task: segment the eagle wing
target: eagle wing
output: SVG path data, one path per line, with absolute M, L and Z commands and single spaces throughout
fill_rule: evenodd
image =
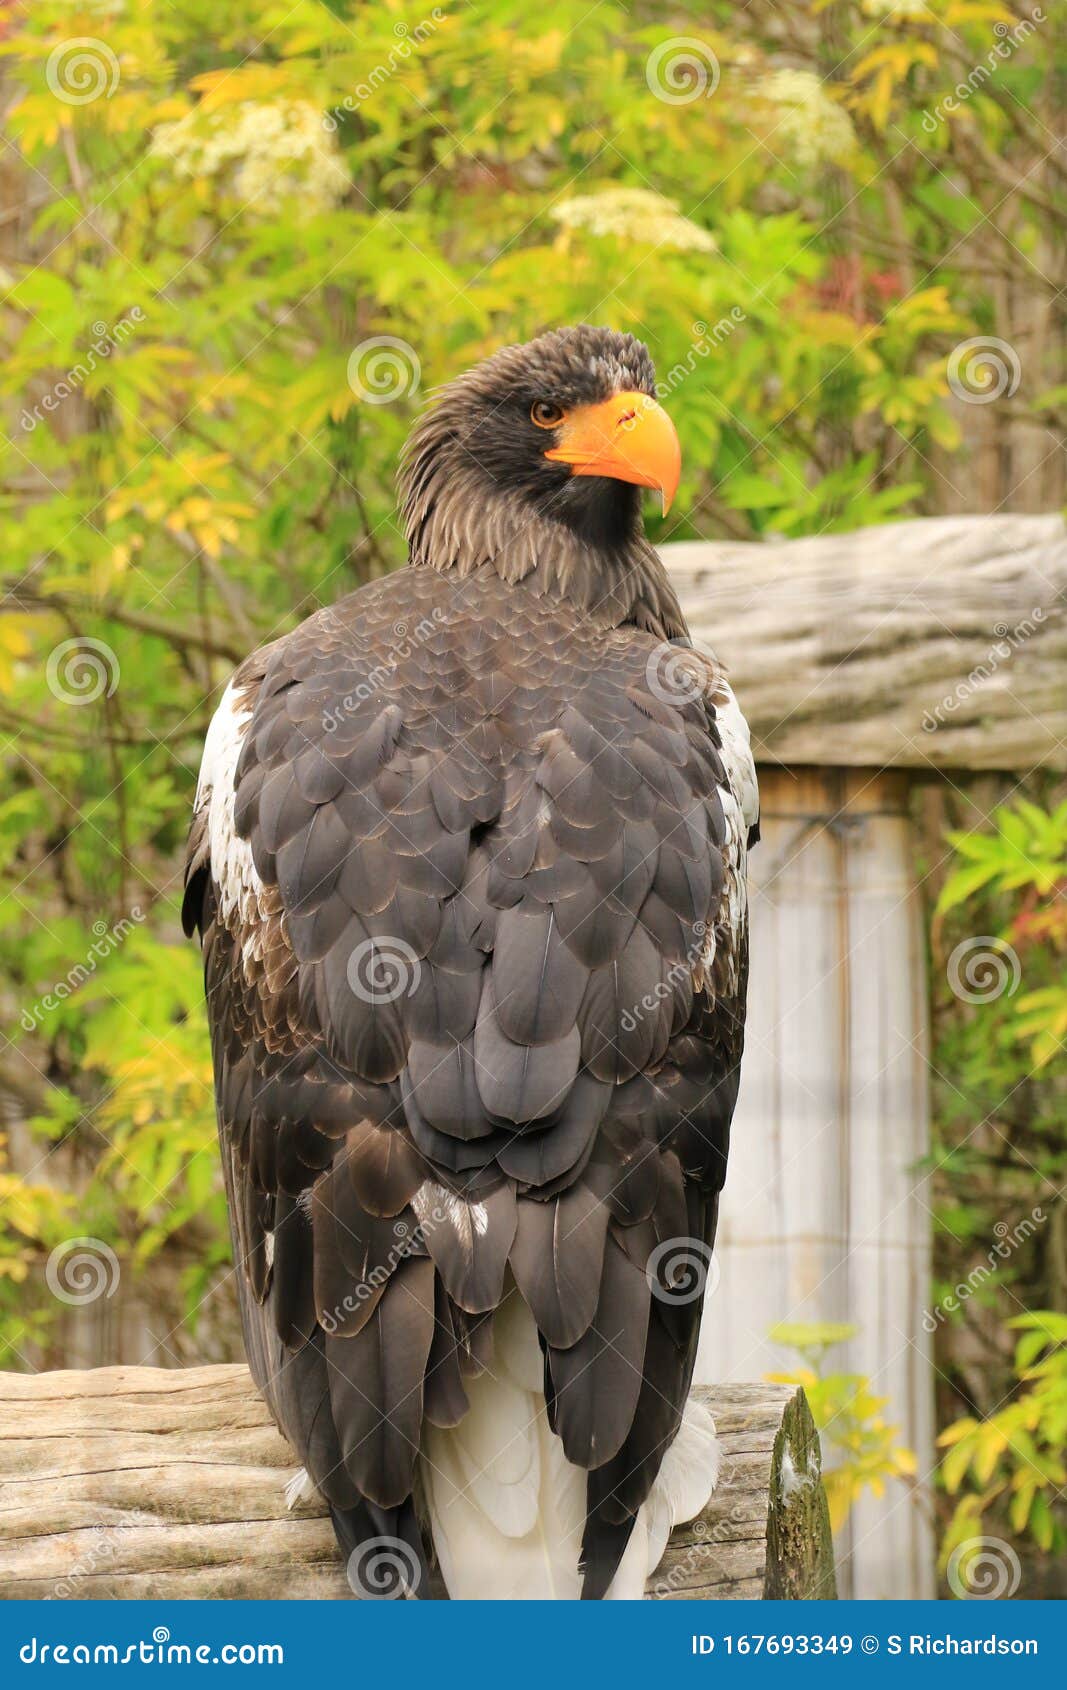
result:
M 381 1533 L 406 1543 L 426 1576 L 414 1506 L 420 1448 L 466 1416 L 472 1382 L 493 1365 L 492 1315 L 517 1289 L 537 1324 L 548 1417 L 570 1464 L 587 1471 L 583 1594 L 603 1595 L 681 1417 L 689 1386 L 742 1047 L 747 947 L 745 857 L 757 799 L 746 729 L 722 676 L 705 660 L 634 629 L 596 629 L 567 608 L 483 572 L 464 581 L 410 568 L 363 589 L 248 660 L 232 681 L 209 731 L 190 842 L 184 920 L 202 936 L 220 1132 L 248 1354 L 258 1384 L 332 1510 L 343 1544 Z

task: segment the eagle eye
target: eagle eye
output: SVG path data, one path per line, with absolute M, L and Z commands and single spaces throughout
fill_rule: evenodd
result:
M 562 407 L 547 401 L 540 400 L 533 403 L 530 413 L 531 419 L 536 426 L 546 429 L 557 427 L 562 421 L 564 414 Z

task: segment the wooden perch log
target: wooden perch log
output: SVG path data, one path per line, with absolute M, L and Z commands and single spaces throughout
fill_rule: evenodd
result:
M 722 659 L 751 728 L 758 762 L 790 765 L 1028 770 L 1040 762 L 1059 769 L 1067 766 L 1067 529 L 1061 516 L 1008 515 L 920 519 L 841 534 L 765 543 L 679 543 L 661 549 L 695 639 Z
M 343 1599 L 351 1595 L 326 1511 L 317 1497 L 287 1511 L 284 1486 L 296 1471 L 291 1450 L 278 1433 L 244 1366 L 217 1366 L 180 1370 L 122 1367 L 25 1375 L 0 1372 L 0 1598 L 164 1598 Z M 816 1598 L 836 1595 L 826 1502 L 821 1483 L 818 1440 L 804 1396 L 788 1387 L 759 1384 L 702 1390 L 724 1446 L 719 1488 L 701 1519 L 678 1528 L 647 1593 L 656 1598 Z

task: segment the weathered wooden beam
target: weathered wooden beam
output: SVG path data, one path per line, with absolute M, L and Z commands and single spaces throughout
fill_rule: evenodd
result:
M 766 543 L 684 543 L 665 546 L 662 553 L 696 640 L 710 647 L 725 665 L 752 730 L 758 761 L 791 765 L 1028 770 L 1038 764 L 1067 767 L 1067 529 L 1061 516 L 1005 515 L 922 519 L 840 534 Z
M 0 1598 L 345 1598 L 351 1595 L 324 1506 L 316 1499 L 286 1507 L 285 1486 L 296 1470 L 291 1450 L 278 1433 L 244 1366 L 217 1366 L 180 1370 L 122 1367 L 25 1375 L 0 1372 Z M 826 1504 L 821 1484 L 818 1441 L 803 1394 L 786 1387 L 758 1384 L 701 1391 L 715 1417 L 725 1456 L 720 1486 L 702 1518 L 677 1530 L 647 1594 L 664 1598 L 812 1598 L 836 1594 Z

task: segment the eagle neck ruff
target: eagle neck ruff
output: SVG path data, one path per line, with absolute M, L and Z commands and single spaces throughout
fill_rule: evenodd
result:
M 521 583 L 540 596 L 563 599 L 593 623 L 606 627 L 637 626 L 664 640 L 688 637 L 688 630 L 675 593 L 660 558 L 643 533 L 638 504 L 634 530 L 605 547 L 512 492 L 493 490 L 476 467 L 447 470 L 417 458 L 409 465 L 402 489 L 402 505 L 410 564 L 465 578 L 487 567 L 511 584 Z

